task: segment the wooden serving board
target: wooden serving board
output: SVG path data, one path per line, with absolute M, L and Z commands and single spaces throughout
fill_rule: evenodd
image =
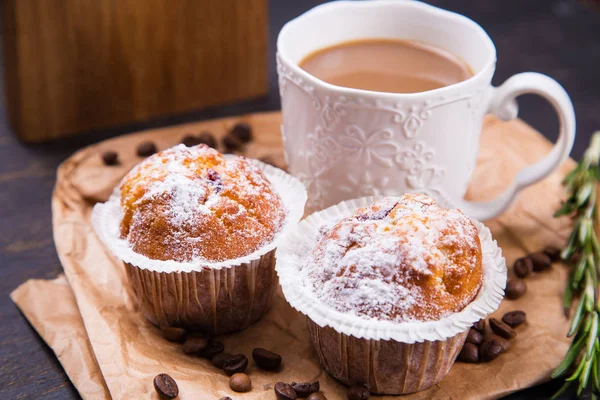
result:
M 183 125 L 146 131 L 112 139 L 79 151 L 61 165 L 53 198 L 53 219 L 56 247 L 75 297 L 64 296 L 64 285 L 55 291 L 51 282 L 28 290 L 27 284 L 20 288 L 15 300 L 37 329 L 54 326 L 50 308 L 61 302 L 76 303 L 81 316 L 73 315 L 69 321 L 74 332 L 81 332 L 72 339 L 86 347 L 84 342 L 89 341 L 94 357 L 85 352 L 60 360 L 82 395 L 91 395 L 81 376 L 97 381 L 96 389 L 105 383 L 113 398 L 153 398 L 152 377 L 160 372 L 169 372 L 179 383 L 182 399 L 232 397 L 246 399 L 273 398 L 272 385 L 278 381 L 302 381 L 318 379 L 329 399 L 345 398 L 345 388 L 321 370 L 310 343 L 304 318 L 292 310 L 279 293 L 271 313 L 245 331 L 223 337 L 228 352 L 249 354 L 253 347 L 266 347 L 283 354 L 285 367 L 279 374 L 265 373 L 253 368 L 249 370 L 254 389 L 245 395 L 233 394 L 228 387 L 228 378 L 214 369 L 208 362 L 184 356 L 176 346 L 160 338 L 156 329 L 143 319 L 130 294 L 123 266 L 104 249 L 90 226 L 89 217 L 94 202 L 105 200 L 123 175 L 141 159 L 135 155 L 136 146 L 142 141 L 153 140 L 161 150 L 178 144 L 184 135 L 208 130 L 221 138 L 235 122 L 246 121 L 253 127 L 256 139 L 242 151 L 250 157 L 272 156 L 277 164 L 283 164 L 280 134 L 281 114 L 272 112 Z M 551 270 L 528 278 L 528 294 L 516 301 L 505 300 L 496 315 L 516 309 L 526 310 L 528 322 L 517 329 L 518 335 L 512 342 L 511 350 L 489 364 L 455 364 L 448 376 L 432 389 L 406 397 L 413 399 L 470 399 L 493 398 L 548 380 L 552 369 L 560 362 L 568 346 L 566 336 L 567 322 L 562 313 L 561 298 L 567 271 L 563 265 L 555 265 Z M 509 212 L 486 223 L 491 229 L 510 265 L 518 257 L 547 245 L 563 245 L 570 229 L 570 220 L 551 218 L 564 194 L 559 181 L 575 164 L 569 159 L 562 167 L 548 178 L 524 190 Z M 467 197 L 472 200 L 488 200 L 500 193 L 522 167 L 541 159 L 552 145 L 537 132 L 519 120 L 504 123 L 489 116 L 485 121 L 478 162 Z M 105 149 L 118 151 L 121 164 L 115 167 L 104 166 L 100 156 Z M 56 351 L 65 345 L 46 331 L 44 337 Z M 46 304 L 49 296 L 53 296 L 52 306 Z

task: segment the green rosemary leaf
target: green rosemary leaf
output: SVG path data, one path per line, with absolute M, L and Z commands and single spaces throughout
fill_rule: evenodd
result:
M 576 370 L 574 371 L 572 375 L 565 379 L 567 381 L 574 381 L 578 379 L 585 365 L 584 364 L 586 363 L 582 362 L 578 365 L 578 366 Z
M 576 341 L 572 342 L 570 347 L 561 363 L 559 365 L 553 372 L 551 376 L 553 379 L 557 378 L 561 376 L 568 370 L 579 354 L 585 343 L 585 336 L 581 335 Z
M 563 384 L 563 385 L 552 397 L 551 399 L 554 400 L 556 399 L 566 392 L 567 389 L 571 386 L 572 382 L 568 381 Z
M 587 386 L 589 380 L 591 368 L 592 366 L 591 360 L 587 360 L 582 363 L 583 367 L 584 366 L 579 376 L 579 385 L 577 393 L 578 396 L 580 396 L 582 392 Z
M 576 210 L 576 205 L 572 202 L 566 202 L 562 204 L 561 208 L 554 213 L 554 217 L 558 217 L 570 214 Z
M 577 331 L 582 321 L 582 319 L 584 307 L 583 308 L 584 303 L 583 299 L 580 299 L 576 308 L 575 314 L 573 315 L 569 330 L 567 337 L 572 337 Z
M 600 390 L 600 355 L 598 351 L 596 351 L 594 356 L 592 372 L 592 383 L 593 387 L 597 390 Z M 596 343 L 598 343 L 600 339 L 596 339 Z
M 591 221 L 587 219 L 583 219 L 580 225 L 578 233 L 579 233 L 578 238 L 580 243 L 586 243 L 587 238 L 590 232 L 593 228 L 591 226 Z
M 595 187 L 595 183 L 589 182 L 587 182 L 578 190 L 576 198 L 576 206 L 579 207 L 583 206 L 587 201 Z
M 572 273 L 573 274 L 572 287 L 575 289 L 579 288 L 581 281 L 585 272 L 588 261 L 588 257 L 581 257 L 575 269 Z
M 598 317 L 598 313 L 593 312 L 591 319 L 591 326 L 590 331 L 588 337 L 586 348 L 586 361 L 592 358 L 594 350 L 594 346 L 596 342 L 598 335 L 598 323 L 599 325 Z
M 573 295 L 573 289 L 571 285 L 572 279 L 572 274 L 570 274 L 568 280 L 568 282 L 565 288 L 565 291 L 563 299 L 563 305 L 565 317 L 569 317 L 571 305 L 572 305 Z

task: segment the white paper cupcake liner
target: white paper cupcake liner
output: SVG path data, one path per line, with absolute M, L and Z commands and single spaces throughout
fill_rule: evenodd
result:
M 99 203 L 94 206 L 91 218 L 92 225 L 99 237 L 117 258 L 127 263 L 145 270 L 168 273 L 175 272 L 197 272 L 207 269 L 217 269 L 228 268 L 244 264 L 249 264 L 275 249 L 280 243 L 282 238 L 292 230 L 303 216 L 307 195 L 304 185 L 297 179 L 280 169 L 257 160 L 249 159 L 257 165 L 271 183 L 275 191 L 281 198 L 286 211 L 286 216 L 280 231 L 276 234 L 271 242 L 252 253 L 243 257 L 214 263 L 203 261 L 178 262 L 173 260 L 155 260 L 135 252 L 130 246 L 127 240 L 120 237 L 120 224 L 123 217 L 123 213 L 120 204 L 120 194 L 118 185 L 106 203 Z M 225 155 L 226 159 L 236 156 Z
M 482 286 L 474 300 L 462 310 L 438 321 L 418 322 L 406 322 L 380 321 L 342 313 L 330 307 L 314 295 L 311 288 L 307 286 L 298 272 L 306 263 L 319 237 L 319 230 L 324 225 L 331 225 L 352 214 L 357 208 L 369 206 L 373 201 L 381 197 L 372 196 L 342 202 L 326 209 L 312 214 L 301 222 L 286 236 L 286 240 L 280 243 L 276 252 L 276 268 L 285 298 L 297 310 L 321 327 L 328 326 L 343 334 L 358 338 L 373 340 L 392 340 L 404 343 L 411 343 L 427 341 L 443 341 L 453 337 L 470 328 L 473 323 L 485 317 L 497 309 L 504 296 L 507 271 L 505 260 L 501 251 L 488 228 L 476 220 L 472 220 L 478 230 L 482 248 L 482 258 L 484 270 Z M 443 208 L 455 208 L 447 200 L 434 198 Z

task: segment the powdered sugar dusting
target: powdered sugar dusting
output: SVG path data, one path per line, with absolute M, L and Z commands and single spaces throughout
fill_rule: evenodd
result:
M 447 210 L 439 208 L 432 199 L 423 195 L 409 194 L 400 198 L 388 197 L 374 203 L 369 207 L 357 210 L 353 215 L 339 222 L 320 239 L 309 262 L 302 269 L 303 277 L 316 296 L 326 304 L 340 311 L 354 314 L 362 317 L 396 321 L 435 320 L 465 307 L 475 296 L 481 284 L 481 247 L 476 229 L 469 219 L 458 210 Z
M 241 257 L 254 251 L 271 240 L 281 227 L 286 215 L 280 197 L 272 188 L 270 183 L 259 168 L 243 157 L 223 158 L 221 154 L 205 145 L 190 147 L 180 145 L 151 156 L 130 171 L 121 183 L 121 205 L 125 213 L 121 225 L 121 235 L 128 240 L 134 250 L 154 259 L 182 261 L 204 260 L 212 262 Z

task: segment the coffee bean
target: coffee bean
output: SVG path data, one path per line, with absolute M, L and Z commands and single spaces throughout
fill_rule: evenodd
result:
M 480 360 L 486 362 L 491 361 L 495 359 L 501 354 L 505 352 L 504 348 L 495 340 L 487 340 L 482 343 L 479 350 L 480 356 Z
M 483 337 L 482 333 L 474 329 L 470 329 L 466 339 L 466 342 L 476 344 L 474 345 L 479 345 L 483 341 Z
M 364 387 L 359 385 L 355 385 L 355 386 L 350 387 L 347 393 L 347 396 L 348 400 L 365 400 L 369 399 L 370 395 L 370 392 Z
M 263 348 L 255 348 L 252 353 L 252 357 L 255 363 L 262 369 L 270 371 L 277 370 L 280 366 L 282 361 L 282 357 L 278 354 L 270 351 Z
M 488 339 L 493 341 L 501 347 L 504 351 L 508 351 L 510 347 L 510 342 L 506 339 L 502 337 L 495 335 L 491 335 Z
M 176 327 L 166 327 L 162 329 L 162 336 L 167 340 L 172 342 L 176 342 L 180 343 L 185 341 L 187 333 L 184 328 Z
M 557 247 L 553 246 L 548 246 L 544 248 L 543 252 L 550 258 L 552 262 L 556 262 L 561 260 L 561 251 L 562 250 Z
M 148 142 L 143 142 L 138 145 L 137 148 L 137 155 L 141 157 L 147 157 L 157 152 L 157 148 L 155 144 L 150 141 L 146 141 Z
M 185 354 L 192 355 L 196 355 L 200 356 L 205 349 L 207 348 L 208 344 L 207 340 L 205 338 L 193 336 L 188 336 L 184 343 L 183 342 L 182 348 Z
M 298 397 L 303 398 L 308 396 L 312 393 L 318 392 L 320 389 L 320 384 L 318 380 L 314 382 L 306 382 L 300 383 L 292 382 L 291 385 Z
M 502 321 L 511 327 L 516 327 L 520 325 L 525 322 L 526 318 L 526 313 L 520 310 L 515 310 L 517 311 L 512 311 L 504 314 L 503 318 L 502 316 Z
M 243 144 L 240 140 L 235 137 L 230 135 L 226 135 L 226 136 L 222 138 L 222 143 L 224 147 L 227 152 L 231 152 L 237 150 L 241 148 Z
M 250 378 L 244 373 L 236 373 L 230 377 L 229 384 L 231 389 L 237 392 L 247 392 L 251 390 L 252 384 Z
M 224 350 L 224 346 L 222 342 L 215 340 L 209 340 L 205 348 L 201 350 L 198 354 L 200 356 L 209 359 L 211 359 L 216 355 L 223 352 Z
M 479 362 L 479 349 L 477 345 L 473 343 L 466 342 L 458 356 L 458 360 L 463 362 L 470 363 L 475 363 Z
M 533 265 L 533 271 L 540 272 L 551 268 L 552 264 L 550 257 L 543 252 L 538 252 L 528 255 L 532 259 Z
M 118 153 L 114 151 L 105 151 L 102 155 L 102 159 L 105 165 L 109 166 L 113 166 L 119 164 L 118 155 Z
M 179 393 L 179 389 L 175 380 L 167 374 L 162 373 L 157 375 L 154 379 L 154 387 L 156 391 L 162 399 L 173 399 L 177 397 Z
M 327 398 L 323 393 L 319 391 L 320 392 L 313 393 L 308 396 L 307 400 L 327 400 Z
M 533 270 L 533 260 L 529 257 L 523 257 L 517 260 L 516 260 L 513 266 L 514 271 L 516 276 L 520 278 L 524 278 L 528 276 Z
M 197 139 L 199 143 L 204 144 L 214 149 L 216 149 L 218 145 L 217 141 L 215 137 L 212 133 L 207 131 L 203 131 L 198 135 Z
M 228 353 L 222 352 L 212 357 L 211 361 L 214 366 L 220 369 L 223 369 L 223 367 L 226 361 L 227 361 L 234 356 Z
M 512 339 L 516 336 L 516 332 L 507 324 L 495 318 L 490 318 L 489 323 L 491 328 L 493 332 L 502 337 L 506 339 Z
M 226 374 L 230 376 L 236 373 L 244 372 L 248 365 L 248 360 L 246 356 L 242 354 L 236 354 L 224 362 L 223 366 L 223 370 L 224 370 Z
M 484 333 L 486 323 L 485 319 L 480 319 L 480 320 L 476 322 L 472 325 L 472 329 L 474 329 L 480 332 L 480 333 Z
M 220 399 L 218 400 L 232 400 L 231 397 L 226 396 L 228 397 L 223 397 Z
M 201 143 L 198 137 L 191 134 L 186 134 L 182 139 L 181 143 L 185 145 L 187 147 L 192 147 L 201 144 Z
M 252 138 L 252 130 L 249 124 L 245 123 L 238 123 L 234 125 L 229 134 L 237 139 L 243 143 L 251 142 Z
M 292 386 L 286 383 L 282 382 L 277 382 L 274 387 L 274 391 L 277 399 L 280 400 L 293 400 L 297 399 L 297 395 Z
M 509 279 L 507 282 L 505 292 L 507 298 L 512 300 L 517 299 L 524 295 L 527 291 L 527 287 L 524 281 L 520 279 Z

